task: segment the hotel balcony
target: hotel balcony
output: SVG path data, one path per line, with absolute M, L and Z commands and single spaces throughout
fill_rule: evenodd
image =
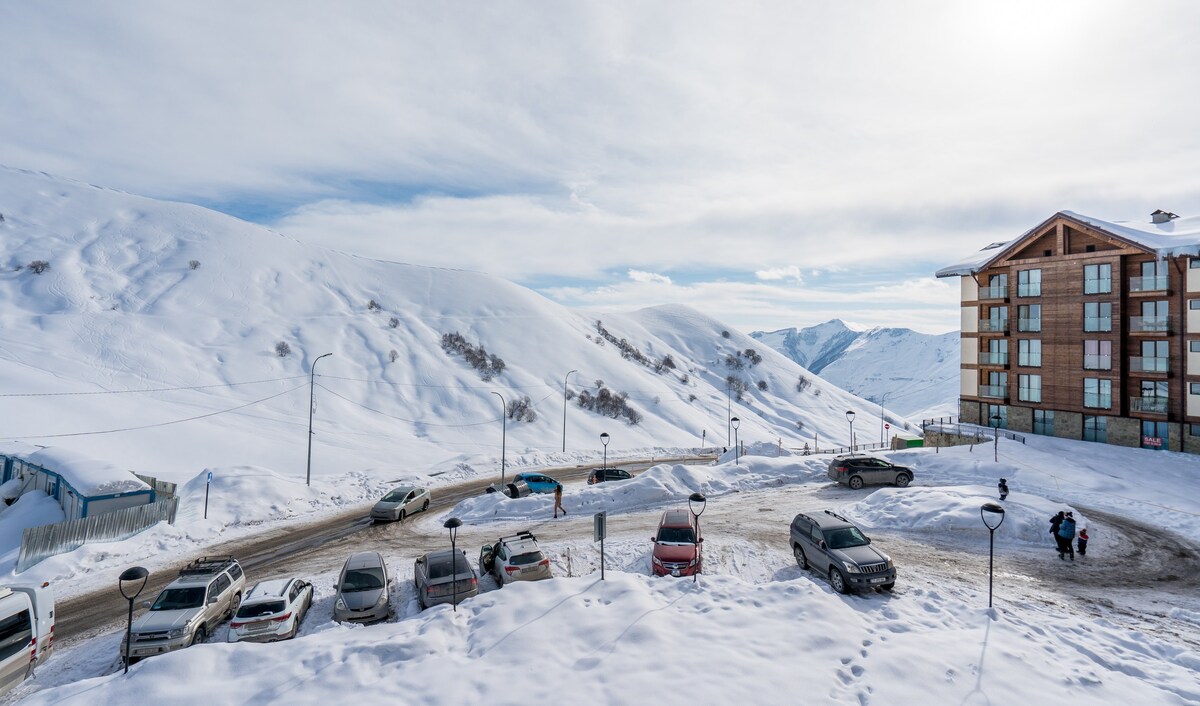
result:
M 1163 414 L 1167 414 L 1168 408 L 1168 397 L 1134 397 L 1130 398 L 1130 411 L 1137 412 Z
M 1002 399 L 1008 399 L 1008 391 L 1006 385 L 980 385 L 978 389 L 978 395 L 982 397 Z
M 1131 333 L 1168 333 L 1168 316 L 1129 316 L 1130 325 L 1129 329 Z
M 1009 322 L 1007 318 L 1002 319 L 983 319 L 979 320 L 979 331 L 983 333 L 1006 333 L 1009 329 Z
M 1130 373 L 1159 373 L 1163 374 L 1168 373 L 1169 359 L 1164 357 L 1149 357 L 1135 356 L 1130 358 L 1129 369 Z
M 979 353 L 979 364 L 993 366 L 1007 366 L 1009 363 L 1009 354 L 1006 352 L 991 352 L 985 351 Z
M 1159 292 L 1167 290 L 1167 281 L 1168 279 L 1166 275 L 1159 275 L 1157 276 L 1135 276 L 1130 278 L 1130 292 Z

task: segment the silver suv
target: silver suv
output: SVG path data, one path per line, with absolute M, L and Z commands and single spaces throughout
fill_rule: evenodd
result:
M 232 557 L 203 557 L 188 564 L 180 573 L 158 596 L 154 602 L 144 604 L 150 609 L 135 620 L 132 626 L 130 656 L 125 654 L 126 647 L 125 640 L 120 640 L 120 652 L 123 659 L 128 657 L 133 662 L 145 657 L 181 649 L 206 640 L 223 620 L 232 616 L 239 607 L 245 588 L 245 577 L 240 564 Z
M 792 549 L 798 565 L 803 569 L 811 568 L 828 578 L 833 589 L 840 593 L 873 588 L 892 590 L 896 579 L 896 570 L 889 556 L 871 546 L 871 540 L 856 526 L 845 518 L 829 510 L 817 513 L 797 514 L 792 523 L 790 531 Z

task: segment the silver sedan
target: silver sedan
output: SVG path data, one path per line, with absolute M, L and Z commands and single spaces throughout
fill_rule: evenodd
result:
M 424 511 L 428 509 L 430 502 L 430 493 L 428 489 L 409 486 L 401 486 L 392 489 L 372 508 L 371 519 L 375 521 L 401 521 L 407 516 L 419 511 Z

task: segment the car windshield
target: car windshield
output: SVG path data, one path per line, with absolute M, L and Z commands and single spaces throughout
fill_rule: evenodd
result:
M 341 585 L 341 592 L 354 592 L 380 589 L 384 587 L 383 570 L 377 567 L 354 569 L 347 570 Z
M 237 612 L 236 617 L 241 619 L 256 618 L 268 615 L 282 612 L 285 608 L 285 603 L 281 600 L 243 604 Z
M 385 495 L 382 499 L 383 502 L 401 502 L 406 496 L 408 491 L 400 490 L 394 490 Z
M 848 527 L 825 532 L 826 541 L 830 549 L 841 549 L 865 545 L 869 543 L 868 539 L 862 533 L 857 527 Z
M 687 544 L 695 544 L 695 536 L 691 527 L 660 527 L 657 540 L 660 543 Z
M 524 565 L 533 564 L 542 561 L 544 557 L 540 551 L 535 551 L 514 555 L 511 560 L 511 565 Z
M 200 607 L 203 603 L 205 595 L 205 587 L 199 586 L 197 587 L 168 589 L 163 591 L 158 597 L 150 609 L 154 611 L 187 609 Z
M 438 579 L 447 577 L 451 575 L 451 566 L 449 557 L 443 557 L 430 562 L 429 571 L 429 579 Z M 460 553 L 457 557 L 455 574 L 471 573 L 470 567 L 464 555 Z

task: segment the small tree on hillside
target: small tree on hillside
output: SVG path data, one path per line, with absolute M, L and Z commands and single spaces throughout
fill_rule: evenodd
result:
M 290 354 L 291 350 L 290 345 L 284 341 L 279 341 L 275 346 L 275 351 L 278 357 L 285 357 Z

